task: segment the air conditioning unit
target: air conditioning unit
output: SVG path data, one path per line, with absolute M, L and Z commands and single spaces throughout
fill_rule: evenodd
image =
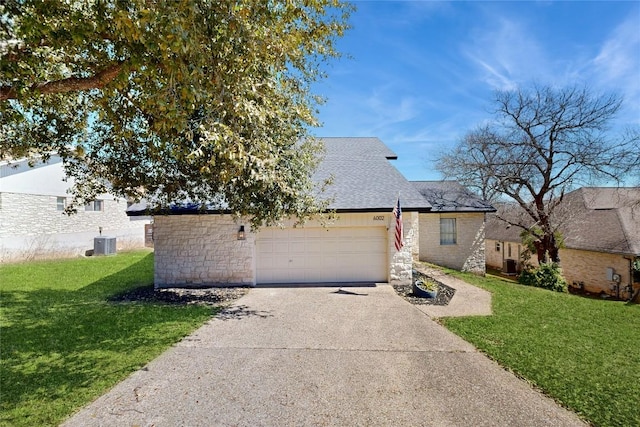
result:
M 508 275 L 517 275 L 516 266 L 517 265 L 516 260 L 510 259 L 505 259 L 503 265 L 503 269 L 502 273 Z
M 94 237 L 94 255 L 111 255 L 116 254 L 116 237 L 104 237 Z

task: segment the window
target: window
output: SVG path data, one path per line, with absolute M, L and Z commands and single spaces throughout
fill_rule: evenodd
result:
M 500 252 L 501 248 L 501 246 L 500 242 L 496 242 L 495 245 L 495 250 L 498 252 Z
M 85 211 L 103 211 L 103 200 L 95 200 L 95 201 L 87 203 L 85 206 Z
M 57 204 L 56 209 L 57 207 L 57 211 L 64 211 L 67 205 L 66 201 L 66 197 L 57 197 Z
M 508 255 L 507 255 L 510 259 L 512 256 L 512 254 L 511 245 L 512 244 L 508 243 Z
M 440 218 L 440 245 L 454 245 L 457 243 L 456 222 L 456 218 Z

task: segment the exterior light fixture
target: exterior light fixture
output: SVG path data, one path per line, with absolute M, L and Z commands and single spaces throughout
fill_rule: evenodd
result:
M 244 225 L 241 225 L 237 233 L 237 240 L 245 240 L 245 230 Z
M 102 232 L 103 228 L 101 227 L 99 227 L 99 235 L 102 235 Z

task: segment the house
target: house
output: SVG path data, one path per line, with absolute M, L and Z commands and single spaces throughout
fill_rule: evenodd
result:
M 564 246 L 559 252 L 563 274 L 569 285 L 593 293 L 601 293 L 619 297 L 630 297 L 629 290 L 640 288 L 640 280 L 634 266 L 640 259 L 640 188 L 619 188 L 585 187 L 566 194 L 560 207 L 562 211 L 560 228 L 564 241 Z M 487 225 L 486 238 L 487 253 L 486 260 L 489 267 L 506 269 L 507 263 L 513 274 L 522 268 L 522 254 L 524 250 L 520 237 L 520 230 L 516 227 L 507 227 L 505 223 L 495 218 L 490 218 Z M 536 259 L 531 259 L 532 264 L 536 265 Z
M 481 274 L 485 274 L 485 217 L 487 213 L 495 212 L 495 208 L 471 192 L 456 181 L 414 181 L 413 185 L 431 205 L 432 209 L 427 213 L 419 213 L 419 260 L 425 261 L 454 269 Z
M 72 184 L 66 180 L 61 157 L 53 155 L 47 162 L 40 162 L 30 167 L 26 159 L 0 163 L 0 262 L 81 255 L 94 248 L 94 238 L 98 236 L 114 237 L 118 249 L 144 246 L 144 228 L 151 220 L 147 217 L 128 217 L 126 213 L 127 201 L 123 199 L 104 194 L 80 209 L 76 215 L 67 215 L 64 211 L 70 198 L 68 191 Z
M 407 282 L 411 280 L 413 259 L 424 253 L 426 258 L 433 257 L 434 250 L 420 250 L 422 221 L 431 226 L 422 216 L 430 213 L 434 207 L 421 192 L 419 184 L 411 183 L 390 163 L 398 157 L 377 138 L 320 138 L 325 148 L 325 154 L 313 178 L 318 183 L 332 176 L 332 182 L 323 196 L 331 201 L 328 209 L 336 211 L 337 218 L 329 224 L 311 221 L 300 227 L 294 227 L 294 220 L 284 221 L 283 227 L 265 227 L 256 232 L 249 231 L 245 221 L 237 221 L 223 209 L 208 208 L 205 214 L 197 207 L 181 206 L 164 214 L 159 210 L 154 217 L 155 283 L 157 287 L 233 284 L 255 285 L 279 283 Z M 479 234 L 477 222 L 468 223 L 477 229 L 466 231 L 467 223 L 462 220 L 457 229 L 446 228 L 448 249 L 461 248 L 460 242 L 451 233 L 467 236 Z M 399 197 L 401 202 L 405 244 L 399 252 L 395 248 L 395 218 L 392 211 Z M 439 217 L 461 218 L 466 212 L 455 213 L 443 208 L 433 213 L 436 225 Z M 145 215 L 150 212 L 144 203 L 128 208 L 128 215 Z M 428 238 L 425 244 L 432 244 L 434 238 Z M 441 231 L 439 224 L 435 233 L 438 237 Z M 462 260 L 466 255 L 453 257 Z M 440 246 L 440 237 L 434 239 Z

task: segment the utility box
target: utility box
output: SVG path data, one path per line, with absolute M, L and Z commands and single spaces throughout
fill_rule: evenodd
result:
M 503 274 L 510 275 L 515 275 L 517 274 L 516 267 L 516 260 L 512 259 L 506 259 L 504 260 L 503 269 Z
M 116 237 L 104 237 L 94 237 L 94 255 L 112 255 L 116 254 Z

